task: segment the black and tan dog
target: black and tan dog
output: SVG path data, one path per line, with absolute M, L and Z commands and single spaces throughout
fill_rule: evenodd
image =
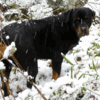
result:
M 52 59 L 52 70 L 53 68 L 52 78 L 56 80 L 59 77 L 61 69 L 61 66 L 63 58 L 61 55 L 61 52 L 65 54 L 73 47 L 77 45 L 81 36 L 88 35 L 89 33 L 89 29 L 92 23 L 92 18 L 93 20 L 95 16 L 95 12 L 88 8 L 83 7 L 81 8 L 77 8 L 69 10 L 59 15 L 55 16 L 53 16 L 38 20 L 34 20 L 24 21 L 21 23 L 16 23 L 18 22 L 9 25 L 3 28 L 3 33 L 10 36 L 9 42 L 15 41 L 17 49 L 17 52 L 14 54 L 16 58 L 25 70 L 29 72 L 30 75 L 34 76 L 33 82 L 35 82 L 36 74 L 37 76 L 38 70 L 37 59 Z M 27 86 L 30 88 L 33 86 L 29 83 L 27 83 Z M 4 34 L 3 38 L 6 43 L 7 39 L 6 41 L 5 36 Z

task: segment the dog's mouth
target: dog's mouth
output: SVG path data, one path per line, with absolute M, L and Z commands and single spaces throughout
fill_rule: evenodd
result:
M 77 33 L 79 37 L 86 36 L 84 35 L 89 35 L 89 27 L 87 26 L 79 26 L 76 30 Z

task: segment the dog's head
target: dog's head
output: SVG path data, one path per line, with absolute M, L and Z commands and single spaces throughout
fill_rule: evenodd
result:
M 69 10 L 68 12 L 67 21 L 70 21 L 70 23 L 72 27 L 72 29 L 74 29 L 77 33 L 79 37 L 81 37 L 85 35 L 88 35 L 89 33 L 89 29 L 92 23 L 92 21 L 95 17 L 95 12 L 88 8 L 82 7 L 83 8 L 78 8 Z

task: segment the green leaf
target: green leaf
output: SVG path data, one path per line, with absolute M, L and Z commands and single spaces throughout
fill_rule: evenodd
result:
M 97 70 L 93 60 L 92 61 L 93 67 L 97 74 Z
M 73 63 L 70 63 L 72 62 L 68 60 L 62 52 L 61 54 L 62 56 L 69 64 L 74 65 Z
M 91 68 L 90 63 L 89 65 L 90 70 Z
M 82 91 L 86 91 L 86 88 L 84 87 L 82 87 Z
M 99 75 L 97 75 L 96 80 L 98 79 Z
M 81 77 L 85 75 L 86 74 L 82 74 L 78 79 L 78 80 L 82 78 Z
M 73 65 L 71 68 L 71 77 L 73 80 Z

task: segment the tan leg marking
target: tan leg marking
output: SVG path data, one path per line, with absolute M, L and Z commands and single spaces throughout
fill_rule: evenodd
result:
M 57 72 L 53 70 L 52 73 L 52 79 L 57 80 L 58 77 L 59 79 L 59 76 Z
M 50 66 L 51 68 L 52 66 L 52 61 L 51 59 Z

